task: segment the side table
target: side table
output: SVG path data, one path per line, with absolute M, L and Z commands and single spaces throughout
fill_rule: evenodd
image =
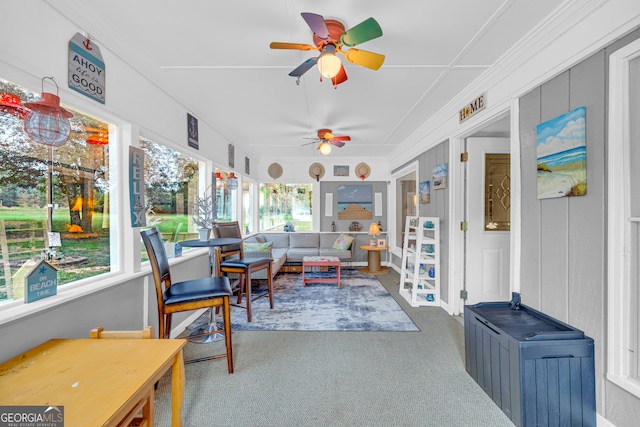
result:
M 365 274 L 380 275 L 388 274 L 390 270 L 386 267 L 381 267 L 380 256 L 381 251 L 387 250 L 390 248 L 387 246 L 379 246 L 373 247 L 369 245 L 361 245 L 360 248 L 368 251 L 368 266 L 360 268 L 360 271 Z

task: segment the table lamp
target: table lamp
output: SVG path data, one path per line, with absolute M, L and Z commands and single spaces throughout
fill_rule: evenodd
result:
M 376 247 L 377 245 L 377 236 L 382 233 L 381 232 L 380 228 L 377 223 L 371 223 L 368 232 L 369 235 L 373 236 L 373 240 L 370 241 L 370 246 L 372 247 Z

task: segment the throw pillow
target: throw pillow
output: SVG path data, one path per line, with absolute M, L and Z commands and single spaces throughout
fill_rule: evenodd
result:
M 268 252 L 271 250 L 272 242 L 258 243 L 248 242 L 244 242 L 243 244 L 245 253 L 246 252 Z
M 350 248 L 352 241 L 353 243 L 354 238 L 350 236 L 343 233 L 341 233 L 339 237 L 336 240 L 333 245 L 333 249 L 340 250 L 347 250 Z

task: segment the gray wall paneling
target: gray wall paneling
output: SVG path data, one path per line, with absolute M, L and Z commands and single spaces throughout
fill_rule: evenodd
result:
M 595 54 L 520 98 L 520 121 L 522 204 L 522 248 L 521 289 L 523 302 L 583 330 L 595 340 L 597 411 L 618 427 L 635 426 L 640 418 L 640 399 L 606 380 L 607 347 L 606 219 L 606 173 L 607 145 L 617 141 L 607 141 L 607 113 L 608 55 L 623 46 L 640 37 L 640 29 L 603 50 Z M 586 106 L 587 170 L 587 192 L 586 196 L 537 200 L 535 125 L 581 106 Z
M 540 239 L 540 205 L 537 198 L 536 163 L 536 125 L 541 122 L 540 117 L 540 89 L 538 88 L 521 97 L 519 102 L 520 110 L 521 176 L 521 240 L 527 244 L 521 244 L 521 291 L 522 299 L 531 307 L 540 308 L 540 254 L 541 250 Z
M 540 275 L 541 310 L 546 313 L 563 321 L 567 320 L 566 306 L 567 302 L 567 281 L 568 237 L 567 233 L 569 197 L 556 198 L 539 200 L 540 206 L 540 229 L 541 255 L 540 259 L 542 267 Z M 569 111 L 569 72 L 565 72 L 541 87 L 541 122 L 545 122 Z M 537 158 L 528 160 L 535 163 Z
M 440 254 L 440 295 L 442 300 L 448 303 L 448 294 L 449 290 L 448 275 L 449 253 L 448 237 L 449 223 L 448 219 L 449 201 L 449 185 L 446 189 L 434 190 L 432 172 L 435 165 L 449 162 L 449 142 L 447 141 L 437 145 L 419 156 L 419 182 L 427 181 L 431 181 L 430 198 L 430 203 L 426 204 L 418 204 L 418 210 L 419 216 L 427 216 L 440 218 L 440 237 L 441 241 Z

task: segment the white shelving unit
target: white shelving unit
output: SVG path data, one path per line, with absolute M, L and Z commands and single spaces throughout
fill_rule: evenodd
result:
M 410 216 L 406 218 L 401 276 L 399 287 L 399 292 L 413 307 L 426 306 L 440 306 L 440 222 L 438 217 L 422 217 Z

